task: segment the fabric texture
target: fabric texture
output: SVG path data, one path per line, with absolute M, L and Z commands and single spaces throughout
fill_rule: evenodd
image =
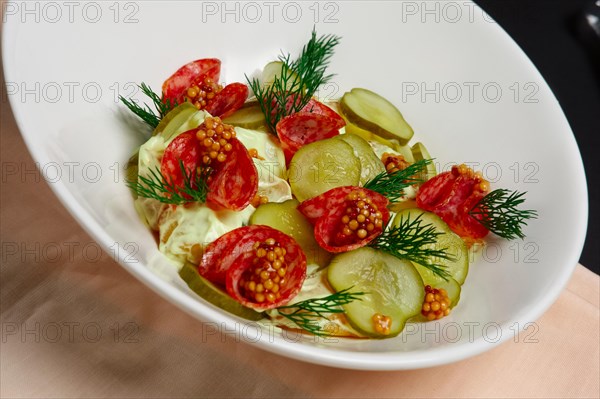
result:
M 40 176 L 19 134 L 7 102 L 2 100 L 1 151 L 3 169 L 1 195 L 1 219 L 2 257 L 0 283 L 0 319 L 2 330 L 0 345 L 0 397 L 70 398 L 113 397 L 128 398 L 218 397 L 223 398 L 325 397 L 330 398 L 378 397 L 467 398 L 598 398 L 600 394 L 599 309 L 600 281 L 598 276 L 579 265 L 567 287 L 555 304 L 536 323 L 537 331 L 528 330 L 515 339 L 479 356 L 454 364 L 422 370 L 390 372 L 368 372 L 344 370 L 307 364 L 278 356 L 218 334 L 207 334 L 201 323 L 161 298 L 126 272 L 88 236 L 63 207 Z M 6 172 L 14 166 L 19 173 Z

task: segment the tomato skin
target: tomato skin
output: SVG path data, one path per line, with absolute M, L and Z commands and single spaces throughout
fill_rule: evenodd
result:
M 326 116 L 334 120 L 336 124 L 336 127 L 338 130 L 345 126 L 346 124 L 345 120 L 335 111 L 331 108 L 324 104 L 312 98 L 307 104 L 300 112 L 306 114 L 318 114 Z
M 244 145 L 236 138 L 231 138 L 229 142 L 233 147 L 224 163 L 216 163 L 207 181 L 208 191 L 206 199 L 207 205 L 216 211 L 226 209 L 239 211 L 247 207 L 258 191 L 258 172 L 253 161 Z M 180 134 L 174 138 L 165 150 L 161 163 L 161 172 L 165 179 L 177 189 L 184 189 L 184 177 L 179 162 L 181 160 L 187 173 L 195 173 L 201 165 L 202 147 L 196 136 L 197 129 L 193 129 Z
M 486 192 L 480 189 L 481 178 L 471 173 L 461 173 L 457 167 L 453 167 L 451 171 L 445 172 L 430 179 L 421 186 L 417 194 L 416 201 L 418 207 L 424 210 L 432 212 L 439 216 L 455 233 L 464 238 L 481 239 L 490 232 L 469 213 L 476 204 L 485 196 Z
M 304 145 L 317 141 L 333 137 L 339 134 L 339 130 L 346 124 L 342 117 L 329 107 L 314 99 L 310 99 L 308 103 L 298 112 L 283 118 L 279 121 L 276 127 L 276 131 L 281 143 L 288 166 L 294 154 Z M 290 96 L 288 102 L 290 109 L 294 100 L 298 96 Z
M 277 123 L 276 130 L 286 159 L 286 163 L 289 164 L 294 154 L 303 146 L 310 143 L 329 138 L 339 135 L 338 123 L 333 119 L 326 115 L 315 113 L 301 113 L 293 114 L 284 118 Z
M 223 235 L 207 246 L 198 268 L 200 274 L 212 282 L 225 287 L 229 295 L 245 306 L 252 308 L 259 311 L 275 308 L 283 305 L 290 301 L 300 290 L 306 276 L 306 258 L 300 247 L 293 238 L 268 226 L 258 225 L 240 227 Z M 274 238 L 286 251 L 285 260 L 287 271 L 285 278 L 286 282 L 279 292 L 281 297 L 274 302 L 266 303 L 257 303 L 246 297 L 240 288 L 240 279 L 253 265 L 253 261 L 255 257 L 254 244 L 263 242 L 269 238 Z
M 237 211 L 241 210 L 247 207 L 258 191 L 258 172 L 251 157 L 243 144 L 236 138 L 231 138 L 229 142 L 232 146 L 232 149 L 224 163 L 220 163 L 216 165 L 209 179 L 208 184 L 207 204 L 215 210 L 227 209 Z
M 184 189 L 184 177 L 181 169 L 180 160 L 183 164 L 184 168 L 187 173 L 195 173 L 197 168 L 200 164 L 200 145 L 196 137 L 196 129 L 192 129 L 179 135 L 173 139 L 165 149 L 161 163 L 161 172 L 167 182 L 172 185 L 177 189 Z
M 485 237 L 490 231 L 477 220 L 481 220 L 482 216 L 478 215 L 470 215 L 469 213 L 486 194 L 480 193 L 476 193 L 469 198 L 462 206 L 461 212 L 464 216 L 461 220 L 462 222 L 460 226 L 463 234 L 459 233 L 460 236 L 469 237 L 475 239 L 480 239 Z
M 235 229 L 221 236 L 206 247 L 204 253 L 198 266 L 198 270 L 201 275 L 213 283 L 225 286 L 227 270 L 238 256 L 244 252 L 250 250 L 254 242 L 254 234 L 264 230 L 263 226 L 253 225 Z
M 243 305 L 258 311 L 262 311 L 272 309 L 286 304 L 299 293 L 306 276 L 306 257 L 301 248 L 293 238 L 279 231 L 266 226 L 261 226 L 265 231 L 262 237 L 255 235 L 255 242 L 262 241 L 267 238 L 273 238 L 279 242 L 286 251 L 285 259 L 287 265 L 286 284 L 279 292 L 281 296 L 278 300 L 268 303 L 258 303 L 250 300 L 242 294 L 239 283 L 244 273 L 253 266 L 252 262 L 255 257 L 254 252 L 247 252 L 237 257 L 226 273 L 226 289 L 229 294 Z
M 240 83 L 231 83 L 221 90 L 206 106 L 205 110 L 213 116 L 217 116 L 221 118 L 226 118 L 242 107 L 248 96 L 249 91 L 247 85 Z
M 162 90 L 163 98 L 163 102 L 168 103 L 172 106 L 176 103 L 179 104 L 185 101 L 184 97 L 188 88 L 193 86 L 204 79 L 204 77 L 208 77 L 217 83 L 220 77 L 221 61 L 215 58 L 207 58 L 193 61 L 181 67 L 163 83 Z
M 346 122 L 335 110 L 313 98 L 310 99 L 305 106 L 299 109 L 299 111 L 292 112 L 293 109 L 297 109 L 301 106 L 302 96 L 296 93 L 287 95 L 284 115 L 289 116 L 297 113 L 310 114 L 318 114 L 329 117 L 335 120 L 338 127 L 338 129 L 345 126 Z M 276 100 L 273 100 L 269 108 L 272 110 L 272 117 L 276 116 L 280 108 Z
M 314 232 L 317 243 L 326 250 L 333 253 L 347 252 L 365 246 L 379 235 L 390 219 L 390 214 L 387 208 L 389 202 L 387 198 L 373 191 L 364 188 L 351 186 L 345 186 L 332 189 L 312 199 L 305 201 L 298 206 L 298 210 L 314 225 Z M 355 204 L 347 198 L 350 194 L 359 192 L 363 193 L 365 197 L 371 200 L 381 214 L 381 226 L 377 227 L 362 239 L 353 235 L 348 237 L 341 233 L 343 225 L 341 221 L 347 209 Z

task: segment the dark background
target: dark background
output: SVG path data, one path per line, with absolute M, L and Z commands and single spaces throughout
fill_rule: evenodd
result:
M 600 37 L 594 37 L 591 30 L 586 30 L 582 12 L 585 7 L 596 9 L 600 16 L 600 6 L 595 6 L 595 0 L 476 0 L 474 1 L 505 29 L 535 64 L 552 89 L 568 119 L 581 151 L 587 176 L 590 209 L 586 242 L 579 262 L 600 275 L 600 160 Z

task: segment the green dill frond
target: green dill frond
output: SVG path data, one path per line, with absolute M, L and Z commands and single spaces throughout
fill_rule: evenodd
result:
M 318 322 L 319 319 L 328 319 L 328 315 L 338 313 L 344 313 L 342 306 L 361 299 L 366 293 L 362 292 L 349 292 L 354 287 L 351 287 L 325 297 L 305 300 L 291 305 L 281 306 L 277 308 L 278 314 L 292 322 L 298 327 L 315 335 L 320 336 L 330 336 L 328 332 L 322 330 Z
M 139 197 L 150 198 L 168 204 L 179 205 L 192 202 L 205 203 L 208 190 L 206 180 L 210 172 L 207 169 L 200 173 L 193 171 L 187 171 L 184 166 L 182 161 L 180 161 L 180 167 L 182 171 L 184 179 L 184 187 L 177 187 L 164 176 L 157 166 L 155 170 L 150 169 L 150 176 L 138 176 L 138 181 L 128 181 L 127 186 L 135 192 Z
M 436 248 L 435 245 L 439 239 L 437 238 L 445 233 L 439 231 L 431 224 L 423 224 L 422 213 L 411 221 L 410 214 L 407 218 L 402 217 L 398 226 L 394 226 L 387 229 L 374 240 L 370 245 L 374 248 L 378 249 L 394 256 L 400 259 L 405 259 L 419 264 L 425 267 L 446 281 L 450 276 L 445 265 L 433 262 L 436 259 L 454 260 L 447 252 L 447 248 Z
M 526 192 L 520 193 L 516 191 L 512 192 L 506 189 L 498 189 L 489 193 L 483 198 L 470 210 L 469 214 L 475 218 L 480 223 L 493 233 L 501 237 L 509 240 L 519 238 L 523 239 L 525 236 L 522 230 L 523 226 L 527 225 L 527 220 L 536 219 L 538 215 L 535 210 L 525 210 L 517 209 L 525 200 L 524 196 Z
M 279 76 L 275 77 L 271 85 L 266 86 L 256 78 L 251 79 L 246 75 L 246 79 L 258 102 L 265 117 L 267 125 L 272 133 L 276 133 L 276 125 L 284 117 L 300 111 L 310 100 L 320 86 L 330 81 L 334 75 L 326 73 L 327 67 L 334 52 L 334 48 L 339 44 L 340 37 L 332 35 L 317 36 L 314 29 L 311 38 L 303 48 L 299 57 L 292 61 L 290 54 L 278 56 L 282 66 Z
M 423 176 L 427 166 L 434 161 L 431 159 L 422 159 L 410 165 L 406 168 L 390 174 L 386 171 L 379 174 L 364 184 L 364 188 L 377 192 L 386 197 L 392 203 L 400 201 L 404 195 L 404 189 L 415 184 L 419 184 L 424 182 L 421 176 Z
M 152 102 L 154 109 L 153 109 L 146 103 L 142 106 L 133 100 L 129 100 L 120 95 L 119 97 L 120 101 L 132 112 L 136 115 L 152 128 L 156 128 L 160 122 L 161 119 L 173 108 L 177 105 L 175 101 L 172 105 L 168 99 L 165 103 L 161 99 L 149 86 L 142 82 L 138 87 L 141 89 L 142 93 L 146 95 Z

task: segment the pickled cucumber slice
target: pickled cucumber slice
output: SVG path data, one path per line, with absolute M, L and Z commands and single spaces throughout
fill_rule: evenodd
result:
M 412 148 L 407 145 L 399 145 L 399 144 L 395 146 L 394 150 L 403 156 L 405 160 L 409 163 L 414 163 L 416 159 L 414 157 L 411 149 Z
M 138 178 L 139 148 L 130 158 L 127 163 L 125 175 L 128 182 L 137 182 Z M 134 190 L 130 190 L 135 200 L 137 198 L 137 194 Z
M 346 120 L 345 133 L 358 136 L 370 143 L 372 147 L 378 148 L 380 153 L 389 152 L 385 147 L 386 147 L 404 156 L 405 160 L 410 163 L 414 163 L 415 161 L 410 147 L 405 145 L 400 145 L 397 140 L 388 140 L 361 128 Z
M 161 134 L 166 140 L 172 136 L 174 132 L 188 120 L 194 113 L 198 112 L 197 108 L 189 102 L 181 104 L 174 108 L 165 115 L 154 130 L 152 135 Z
M 333 188 L 348 185 L 356 186 L 360 183 L 361 171 L 361 162 L 354 154 L 353 148 L 345 142 L 335 138 L 323 140 L 308 144 L 296 152 L 291 161 L 288 173 L 292 192 L 295 196 L 301 202 L 319 195 Z
M 397 139 L 401 145 L 406 145 L 412 137 L 414 133 L 412 128 L 405 120 L 401 113 L 394 105 L 384 98 L 372 91 L 360 88 L 354 88 L 349 92 L 345 93 L 340 102 L 340 108 L 345 117 L 352 123 L 361 128 L 387 139 Z
M 223 122 L 234 126 L 249 129 L 258 129 L 266 125 L 266 121 L 263 113 L 257 101 L 246 104 L 227 118 L 223 119 Z
M 281 77 L 282 73 L 282 68 L 284 68 L 283 62 L 279 61 L 272 61 L 266 65 L 263 69 L 262 74 L 262 80 L 263 86 L 267 87 L 273 85 L 275 78 Z M 286 71 L 289 76 L 289 81 L 292 83 L 296 75 L 292 70 L 286 69 Z
M 446 223 L 435 214 L 418 209 L 407 209 L 398 213 L 392 222 L 392 226 L 399 226 L 401 220 L 410 217 L 410 220 L 414 220 L 421 214 L 422 225 L 432 224 L 438 232 L 443 233 L 438 238 L 436 244 L 431 246 L 436 249 L 441 249 L 445 248 L 447 253 L 453 258 L 452 260 L 440 259 L 436 258 L 431 261 L 441 265 L 446 266 L 446 270 L 450 275 L 454 279 L 462 286 L 467 276 L 469 267 L 468 249 L 465 243 L 459 236 L 452 232 Z M 432 286 L 437 287 L 434 282 L 446 281 L 423 266 L 419 271 L 422 276 L 424 281 L 430 282 Z
M 342 116 L 346 122 L 345 133 L 350 134 L 356 135 L 362 138 L 367 141 L 373 141 L 387 146 L 395 150 L 395 143 L 390 142 L 390 141 L 378 136 L 367 130 L 361 128 L 351 122 L 342 114 Z
M 446 290 L 449 298 L 451 302 L 451 308 L 457 305 L 460 299 L 461 289 L 461 285 L 454 279 L 450 277 L 447 281 L 431 273 L 430 273 L 428 269 L 418 264 L 413 262 L 413 264 L 421 276 L 423 280 L 424 285 L 429 285 L 434 288 L 440 289 L 442 288 Z
M 406 200 L 392 203 L 388 205 L 388 209 L 392 212 L 393 212 L 397 213 L 407 209 L 412 209 L 417 208 L 416 201 L 417 200 L 412 199 L 408 199 Z
M 361 128 L 349 121 L 344 117 L 345 122 L 346 120 L 345 132 L 348 134 L 353 134 L 358 136 L 362 138 L 367 141 L 376 140 L 371 132 L 367 130 Z M 381 144 L 389 143 L 386 139 L 381 138 L 384 142 Z
M 353 287 L 351 291 L 368 293 L 343 307 L 350 323 L 357 331 L 374 338 L 386 338 L 396 336 L 402 331 L 407 320 L 420 313 L 421 308 L 424 298 L 424 285 L 421 277 L 411 262 L 399 259 L 393 256 L 369 247 L 365 247 L 337 255 L 332 260 L 328 269 L 328 280 L 332 287 L 337 291 Z M 391 322 L 386 330 L 385 321 Z M 383 318 L 383 324 L 376 319 Z
M 415 161 L 426 159 L 432 159 L 430 154 L 426 148 L 421 142 L 417 142 L 411 147 L 411 151 L 414 157 Z M 425 174 L 422 176 L 422 180 L 425 181 L 429 180 L 437 174 L 436 168 L 434 162 L 428 164 L 425 170 Z
M 351 134 L 344 134 L 335 137 L 342 140 L 352 146 L 355 156 L 360 160 L 361 168 L 360 184 L 361 186 L 379 174 L 385 172 L 385 168 L 381 160 L 376 155 L 367 141 L 357 135 Z
M 321 267 L 327 266 L 331 258 L 331 254 L 321 248 L 317 243 L 314 237 L 314 228 L 307 220 L 297 209 L 299 202 L 293 199 L 280 203 L 269 203 L 262 205 L 254 212 L 250 218 L 249 223 L 253 225 L 267 225 L 293 237 L 298 243 L 306 255 L 307 260 L 307 264 L 315 263 Z
M 191 290 L 207 301 L 237 316 L 250 320 L 257 321 L 264 318 L 262 314 L 242 305 L 216 286 L 198 274 L 196 266 L 189 262 L 186 262 L 179 272 L 180 277 L 185 281 Z

